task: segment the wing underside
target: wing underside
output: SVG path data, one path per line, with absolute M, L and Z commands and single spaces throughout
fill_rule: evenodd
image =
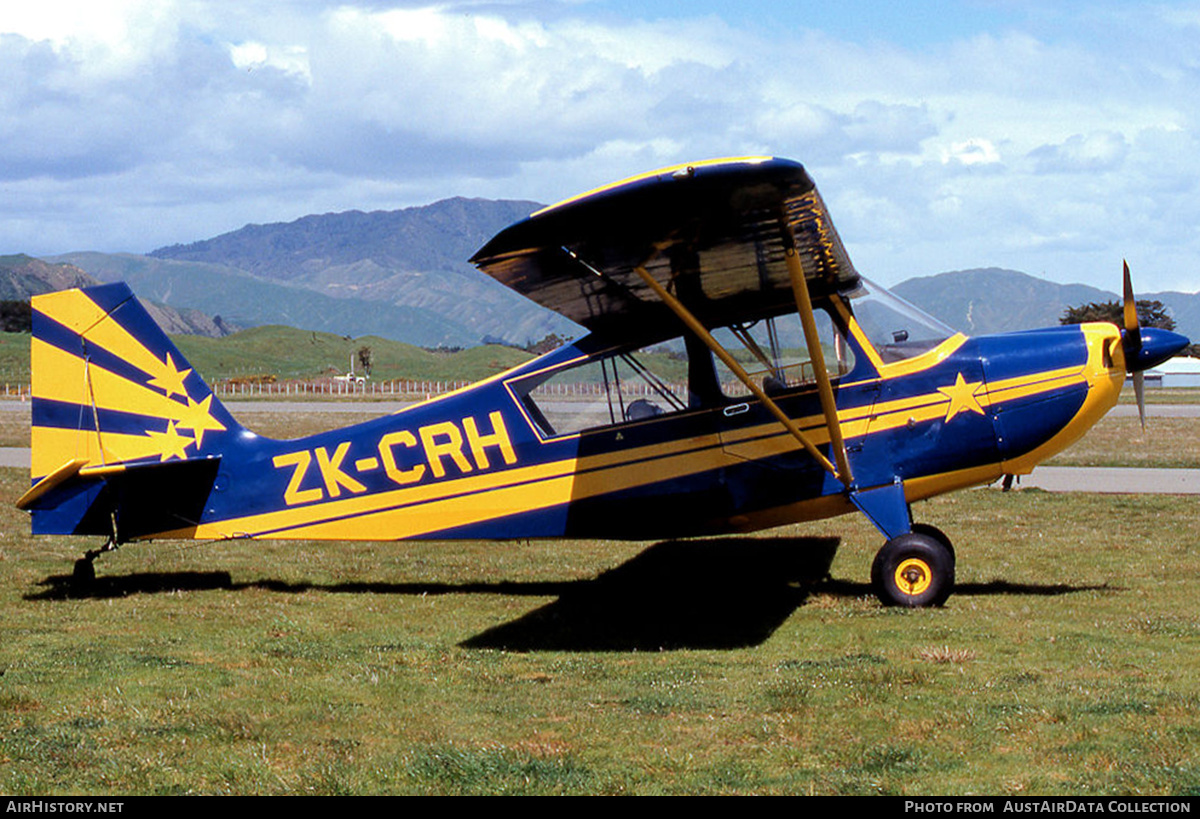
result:
M 664 169 L 597 190 L 540 211 L 496 235 L 471 261 L 502 283 L 591 330 L 634 335 L 670 321 L 670 312 L 636 270 L 640 267 L 681 300 L 705 324 L 725 324 L 777 314 L 796 307 L 785 255 L 788 244 L 793 242 L 811 294 L 854 291 L 860 281 L 829 218 L 827 210 L 809 175 L 799 163 L 775 158 L 747 158 L 706 162 Z

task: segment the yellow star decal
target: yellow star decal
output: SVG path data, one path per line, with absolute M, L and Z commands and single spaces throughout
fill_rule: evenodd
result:
M 983 382 L 967 383 L 960 371 L 954 385 L 950 387 L 939 387 L 938 391 L 950 399 L 945 421 L 948 422 L 961 412 L 967 410 L 982 415 L 984 412 L 975 394 L 983 387 Z
M 193 370 L 189 369 L 180 370 L 174 365 L 172 355 L 168 352 L 165 366 L 156 377 L 151 379 L 149 384 L 164 390 L 168 397 L 176 394 L 186 396 L 186 391 L 183 385 L 183 381 Z
M 191 429 L 195 435 L 195 443 L 198 449 L 202 444 L 202 439 L 205 431 L 225 431 L 225 427 L 211 415 L 210 407 L 213 397 L 210 393 L 203 401 L 197 403 L 188 397 L 188 406 L 186 410 L 181 410 L 181 417 L 177 423 L 178 427 Z
M 164 462 L 173 456 L 182 459 L 186 459 L 186 447 L 194 443 L 193 439 L 186 436 L 179 435 L 174 422 L 168 422 L 167 432 L 158 432 L 151 430 L 147 430 L 147 434 L 156 441 L 161 457 L 159 462 Z

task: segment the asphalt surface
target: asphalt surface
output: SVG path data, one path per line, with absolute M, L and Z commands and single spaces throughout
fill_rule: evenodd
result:
M 1124 494 L 1200 494 L 1200 469 L 1101 468 L 1097 467 L 1053 467 L 1041 466 L 1030 475 L 1022 476 L 1014 488 L 1038 488 L 1046 491 Z M 410 404 L 402 402 L 226 402 L 226 406 L 234 416 L 259 412 L 294 412 L 375 413 L 382 415 L 400 410 Z M 1200 405 L 1160 405 L 1147 405 L 1148 417 L 1200 417 Z M 30 468 L 30 448 L 0 447 L 0 467 Z M 29 411 L 29 403 L 16 401 L 0 401 L 0 411 Z M 1110 413 L 1117 417 L 1137 417 L 1137 407 L 1130 405 L 1118 405 Z
M 1200 469 L 1118 468 L 1086 467 L 1055 467 L 1041 466 L 1034 469 L 1032 475 L 1022 476 L 1014 488 L 1036 488 L 1053 492 L 1080 492 L 1114 494 L 1178 494 L 1191 495 L 1200 494 Z

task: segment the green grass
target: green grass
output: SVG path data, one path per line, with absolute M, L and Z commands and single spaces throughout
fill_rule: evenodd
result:
M 1103 418 L 1080 440 L 1063 452 L 1047 461 L 1047 465 L 1061 466 L 1140 467 L 1169 468 L 1200 468 L 1200 418 L 1183 418 L 1149 417 L 1144 431 L 1137 418 L 1122 418 L 1109 415 Z
M 28 385 L 31 377 L 30 356 L 30 348 L 32 335 L 28 333 L 0 333 L 0 384 Z
M 488 377 L 525 361 L 533 356 L 515 348 L 492 345 L 468 348 L 457 352 L 431 351 L 396 341 L 370 336 L 350 340 L 338 335 L 277 326 L 254 327 L 220 339 L 195 336 L 173 336 L 172 340 L 200 375 L 209 383 L 237 376 L 272 374 L 279 379 L 308 379 L 348 371 L 351 355 L 363 346 L 370 346 L 374 354 L 372 377 L 378 381 L 395 379 L 473 381 Z M 0 391 L 3 384 L 28 384 L 30 377 L 30 333 L 0 333 Z
M 372 374 L 373 380 L 414 379 L 474 381 L 497 373 L 529 359 L 531 355 L 512 348 L 497 346 L 475 347 L 452 353 L 434 352 L 403 343 L 376 337 L 365 337 L 351 340 L 332 334 L 299 330 L 287 327 L 267 326 L 253 328 L 219 339 L 190 336 L 174 336 L 173 340 L 194 368 L 209 382 L 240 375 L 272 374 L 281 380 L 311 378 L 329 374 L 331 367 L 336 372 L 346 372 L 350 365 L 350 356 L 363 346 L 370 346 L 374 355 Z
M 943 527 L 957 543 L 959 591 L 942 610 L 904 612 L 880 608 L 865 584 L 879 537 L 855 516 L 744 538 L 676 544 L 580 541 L 497 543 L 160 543 L 128 546 L 97 561 L 99 582 L 90 596 L 72 597 L 66 579 L 72 559 L 95 542 L 29 536 L 26 518 L 6 503 L 0 513 L 0 791 L 8 793 L 517 794 L 597 793 L 976 794 L 1195 794 L 1200 783 L 1200 669 L 1194 661 L 1199 644 L 1200 521 L 1189 498 L 1081 496 L 978 490 L 917 504 L 916 517 Z M 825 568 L 816 544 L 795 537 L 843 537 L 826 583 L 802 579 Z M 25 476 L 0 470 L 0 495 L 16 498 Z
M 1193 404 L 1200 403 L 1200 388 L 1146 388 L 1144 395 L 1146 404 Z M 1132 405 L 1136 404 L 1136 397 L 1132 387 L 1126 386 L 1122 391 L 1119 398 L 1119 403 Z

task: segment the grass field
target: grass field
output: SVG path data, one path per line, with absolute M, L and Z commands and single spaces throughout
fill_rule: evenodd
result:
M 959 590 L 943 610 L 904 612 L 880 608 L 866 583 L 879 536 L 856 516 L 741 538 L 674 543 L 553 542 L 487 543 L 160 543 L 128 546 L 97 561 L 99 583 L 87 597 L 71 596 L 70 565 L 94 540 L 29 537 L 28 518 L 11 504 L 28 485 L 27 472 L 0 469 L 0 794 L 488 794 L 1155 794 L 1200 795 L 1200 612 L 1200 519 L 1194 498 L 1056 495 L 1034 491 L 969 491 L 915 505 L 915 518 L 942 527 L 957 543 Z M 1136 420 L 1109 417 L 1053 464 L 1198 467 L 1200 424 L 1190 419 L 1152 418 L 1145 434 Z M 240 419 L 264 435 L 295 436 L 374 417 L 375 412 L 283 414 L 265 404 Z M 28 446 L 28 415 L 0 411 L 0 446 Z
M 881 609 L 865 584 L 878 536 L 855 516 L 753 537 L 679 543 L 568 542 L 377 544 L 247 543 L 130 545 L 97 561 L 99 584 L 87 598 L 69 595 L 71 561 L 91 543 L 65 538 L 30 538 L 25 517 L 5 501 L 0 508 L 0 790 L 10 794 L 668 793 L 907 794 L 1200 794 L 1200 613 L 1200 523 L 1192 498 L 1079 496 L 975 490 L 916 505 L 916 518 L 942 526 L 957 543 L 959 590 L 944 609 L 910 612 Z M 0 470 L 0 497 L 16 498 L 26 480 L 17 470 Z M 831 537 L 843 539 L 830 565 Z
M 432 351 L 395 341 L 376 337 L 349 339 L 334 334 L 306 331 L 288 327 L 267 326 L 251 328 L 220 339 L 195 336 L 172 336 L 173 341 L 192 365 L 209 384 L 235 376 L 273 375 L 280 379 L 310 379 L 347 371 L 351 356 L 362 346 L 371 347 L 374 359 L 372 375 L 376 381 L 395 379 L 473 381 L 487 377 L 529 359 L 532 355 L 517 349 L 495 345 L 475 347 L 453 352 Z M 0 333 L 0 384 L 28 384 L 30 379 L 30 333 Z

